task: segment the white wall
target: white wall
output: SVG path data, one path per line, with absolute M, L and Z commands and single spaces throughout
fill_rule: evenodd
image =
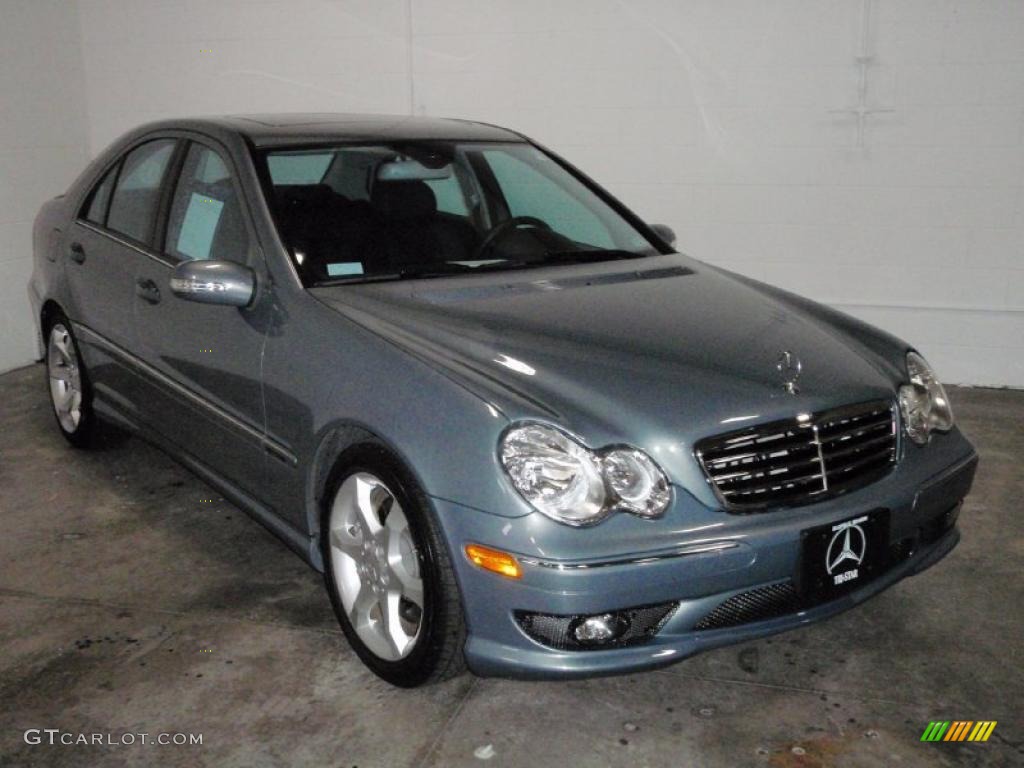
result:
M 173 115 L 277 110 L 374 111 L 469 117 L 517 127 L 559 151 L 603 182 L 643 216 L 675 226 L 683 251 L 840 307 L 914 341 L 949 382 L 1024 385 L 1024 3 L 1005 0 L 874 0 L 865 25 L 862 0 L 342 0 L 175 1 L 79 0 L 90 150 L 95 153 L 119 133 L 144 120 Z M 869 55 L 862 100 L 857 55 Z M 869 109 L 861 134 L 852 107 Z
M 82 85 L 79 23 L 75 6 L 66 2 L 0 0 L 0 372 L 23 364 L 35 358 L 34 328 L 27 296 L 27 285 L 31 271 L 31 229 L 34 216 L 44 201 L 62 192 L 86 163 L 86 126 Z

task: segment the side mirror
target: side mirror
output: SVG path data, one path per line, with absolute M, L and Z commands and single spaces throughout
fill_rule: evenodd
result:
M 169 281 L 171 290 L 179 298 L 201 303 L 245 307 L 252 301 L 256 283 L 255 274 L 249 267 L 229 261 L 197 260 L 199 261 L 183 261 L 176 266 Z
M 677 239 L 673 230 L 668 226 L 664 224 L 650 224 L 649 227 L 655 234 L 669 246 L 674 247 Z

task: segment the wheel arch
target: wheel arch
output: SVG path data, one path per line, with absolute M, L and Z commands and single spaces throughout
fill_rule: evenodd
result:
M 354 421 L 345 421 L 332 424 L 322 430 L 306 479 L 306 520 L 312 541 L 310 548 L 312 565 L 321 572 L 324 567 L 321 555 L 320 539 L 329 481 L 342 455 L 353 447 L 369 443 L 381 446 L 397 459 L 423 492 L 428 502 L 428 514 L 433 515 L 439 524 L 427 485 L 408 456 L 393 442 L 364 424 Z
M 51 298 L 46 300 L 41 306 L 39 318 L 39 327 L 44 350 L 49 331 L 55 319 L 59 315 L 66 315 L 66 313 L 61 305 L 55 300 Z

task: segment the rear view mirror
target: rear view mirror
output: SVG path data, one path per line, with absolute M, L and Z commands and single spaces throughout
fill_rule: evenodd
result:
M 175 268 L 170 279 L 170 288 L 176 297 L 201 303 L 246 307 L 252 300 L 255 290 L 255 275 L 249 267 L 230 261 L 197 260 L 180 262 Z
M 670 227 L 664 224 L 650 224 L 649 227 L 657 236 L 669 246 L 674 247 L 676 243 L 676 235 Z
M 377 180 L 383 181 L 434 180 L 451 178 L 452 170 L 450 163 L 438 168 L 430 168 L 414 160 L 408 159 L 387 162 L 380 165 L 377 172 Z

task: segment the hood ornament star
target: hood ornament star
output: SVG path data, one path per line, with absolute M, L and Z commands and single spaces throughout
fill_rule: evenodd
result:
M 785 350 L 781 354 L 777 361 L 775 366 L 781 377 L 784 388 L 791 394 L 795 395 L 799 393 L 799 388 L 797 384 L 802 372 L 802 363 L 799 357 L 789 350 Z

